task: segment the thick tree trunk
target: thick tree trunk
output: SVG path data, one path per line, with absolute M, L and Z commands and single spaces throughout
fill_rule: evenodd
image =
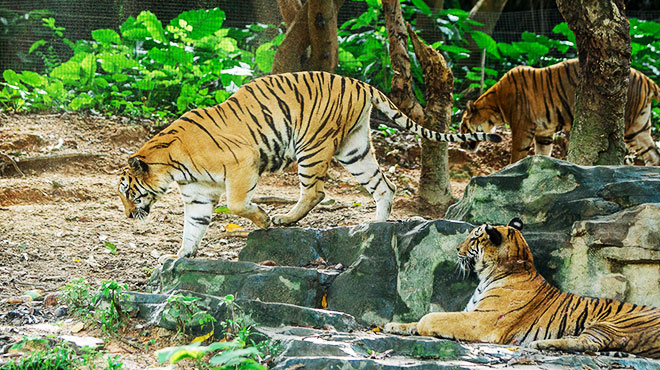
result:
M 311 46 L 311 55 L 308 64 L 308 69 L 315 70 L 334 71 L 338 63 L 337 15 L 337 11 L 343 1 L 339 1 L 336 9 L 335 2 L 324 0 L 308 0 L 309 6 L 308 10 L 309 30 Z
M 309 0 L 297 8 L 298 0 L 278 0 L 280 10 L 287 26 L 287 31 L 284 39 L 275 54 L 273 64 L 272 73 L 279 73 L 306 70 L 323 70 L 332 72 L 336 68 L 338 60 L 337 29 L 337 12 L 345 0 Z M 311 45 L 311 53 L 307 50 Z
M 612 165 L 623 164 L 626 149 L 624 142 L 624 114 L 628 90 L 631 49 L 629 31 L 629 22 L 623 13 L 624 5 L 623 0 L 557 0 L 558 7 L 569 26 L 575 33 L 581 74 L 581 78 L 578 88 L 575 110 L 575 116 L 570 137 L 567 159 L 574 163 L 584 165 Z
M 446 130 L 450 118 L 452 103 L 453 76 L 441 54 L 435 50 L 423 44 L 410 28 L 406 30 L 401 12 L 399 0 L 383 0 L 383 8 L 388 34 L 391 62 L 394 73 L 392 82 L 391 97 L 393 101 L 405 114 L 418 123 L 430 129 L 442 132 Z M 450 188 L 447 153 L 447 144 L 422 140 L 422 161 L 418 199 L 422 208 L 428 209 L 431 205 L 435 214 L 443 214 L 447 207 L 455 201 L 451 194 Z M 409 32 L 415 52 L 420 61 L 425 78 L 427 104 L 424 109 L 416 98 L 412 89 L 412 79 L 408 54 L 407 38 Z
M 278 0 L 277 2 L 283 19 L 288 29 L 295 18 L 298 12 L 302 8 L 302 3 L 298 0 Z
M 423 121 L 426 128 L 440 132 L 446 132 L 451 119 L 453 100 L 453 74 L 442 55 L 431 47 L 423 44 L 408 25 L 408 29 L 415 52 L 421 64 L 425 79 L 427 105 L 424 110 L 425 116 Z M 448 158 L 448 143 L 441 143 L 423 139 L 422 146 L 421 167 L 419 197 L 423 203 L 434 206 L 436 210 L 443 214 L 449 206 L 457 200 L 451 195 Z

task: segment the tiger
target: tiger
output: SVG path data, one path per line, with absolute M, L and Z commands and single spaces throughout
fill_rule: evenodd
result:
M 372 86 L 358 80 L 325 72 L 310 71 L 265 76 L 244 84 L 223 103 L 209 108 L 197 108 L 185 113 L 146 143 L 128 159 L 128 165 L 120 173 L 118 192 L 128 218 L 146 219 L 155 200 L 166 191 L 171 183 L 176 182 L 179 186 L 184 205 L 184 221 L 182 245 L 177 254 L 179 258 L 193 256 L 210 222 L 214 209 L 222 194 L 226 194 L 227 206 L 232 213 L 250 220 L 260 229 L 267 229 L 272 225 L 290 225 L 301 219 L 324 198 L 324 182 L 333 157 L 344 166 L 372 196 L 376 204 L 376 221 L 386 221 L 390 213 L 395 187 L 382 173 L 373 153 L 369 123 L 372 106 L 385 113 L 397 126 L 434 141 L 455 142 L 478 140 L 501 141 L 501 136 L 484 133 L 462 134 L 444 134 L 423 128 L 402 113 L 386 95 Z M 261 173 L 282 171 L 296 161 L 301 192 L 298 201 L 288 213 L 270 216 L 260 207 L 250 201 Z
M 558 131 L 570 131 L 574 116 L 574 108 L 579 77 L 578 59 L 571 59 L 548 67 L 536 68 L 525 66 L 518 66 L 507 72 L 501 79 L 474 102 L 468 100 L 460 125 L 460 133 L 479 132 L 492 132 L 496 126 L 510 124 L 512 137 L 510 163 L 514 163 L 527 156 L 534 139 L 535 154 L 550 156 L 552 152 L 553 136 Z M 624 141 L 631 151 L 642 157 L 646 166 L 655 166 L 660 164 L 660 154 L 651 135 L 651 108 L 652 100 L 659 101 L 660 89 L 651 79 L 632 67 L 630 71 L 628 98 L 625 109 L 625 124 Z M 471 143 L 464 145 L 471 149 L 476 149 L 477 145 Z
M 388 333 L 439 337 L 456 340 L 489 342 L 499 344 L 517 345 L 546 350 L 552 349 L 573 352 L 625 352 L 652 358 L 660 358 L 660 308 L 617 301 L 612 299 L 585 297 L 563 292 L 549 284 L 535 269 L 532 253 L 522 234 L 523 221 L 514 217 L 507 226 L 482 225 L 472 230 L 466 239 L 457 246 L 459 268 L 465 273 L 474 270 L 480 282 L 463 312 L 435 312 L 423 316 L 419 322 L 405 324 L 389 323 L 384 326 L 384 331 Z

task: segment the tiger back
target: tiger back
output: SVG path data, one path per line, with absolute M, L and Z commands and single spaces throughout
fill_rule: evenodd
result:
M 585 297 L 563 292 L 549 284 L 535 269 L 532 253 L 521 232 L 524 223 L 515 217 L 507 226 L 483 225 L 475 228 L 457 248 L 459 266 L 463 271 L 474 270 L 479 278 L 479 283 L 464 312 L 436 312 L 425 315 L 419 322 L 407 324 L 390 323 L 385 326 L 385 331 L 400 334 L 416 334 L 468 341 L 487 341 L 492 343 L 520 345 L 540 349 L 556 349 L 568 351 L 620 351 L 653 358 L 660 358 L 660 308 L 633 304 L 610 299 Z
M 262 77 L 244 85 L 226 101 L 214 107 L 195 109 L 183 115 L 145 144 L 129 158 L 129 165 L 121 175 L 118 191 L 128 217 L 146 218 L 153 203 L 173 181 L 179 185 L 184 204 L 185 216 L 182 246 L 176 256 L 183 257 L 194 255 L 221 195 L 226 193 L 227 205 L 231 212 L 249 219 L 260 228 L 266 229 L 272 225 L 288 225 L 299 220 L 324 198 L 324 183 L 331 159 L 335 158 L 371 193 L 376 203 L 376 220 L 383 221 L 389 217 L 395 187 L 381 172 L 374 156 L 370 136 L 369 118 L 373 106 L 385 113 L 398 126 L 435 141 L 502 140 L 499 136 L 485 133 L 451 135 L 430 131 L 418 125 L 407 117 L 380 91 L 361 81 L 324 72 L 299 72 Z M 299 164 L 300 198 L 289 213 L 271 216 L 250 201 L 261 173 L 278 171 L 295 162 Z
M 495 126 L 510 124 L 512 138 L 510 162 L 513 163 L 527 156 L 529 151 L 534 143 L 536 154 L 551 156 L 554 133 L 560 131 L 570 131 L 574 116 L 574 108 L 579 77 L 578 59 L 571 59 L 554 65 L 542 68 L 535 68 L 527 66 L 518 66 L 509 71 L 494 85 L 473 103 L 468 101 L 461 123 L 461 132 L 491 132 Z M 624 139 L 629 149 L 644 159 L 646 165 L 660 165 L 660 154 L 651 135 L 651 108 L 652 100 L 659 101 L 660 89 L 652 80 L 642 73 L 631 67 L 629 85 L 628 98 L 625 109 L 625 126 Z

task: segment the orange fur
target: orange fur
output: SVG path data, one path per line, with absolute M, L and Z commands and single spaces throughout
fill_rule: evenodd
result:
M 520 345 L 541 349 L 556 349 L 570 351 L 622 351 L 653 358 L 660 358 L 660 309 L 602 298 L 590 298 L 562 292 L 548 283 L 535 269 L 532 254 L 521 232 L 523 222 L 516 218 L 507 226 L 479 225 L 457 248 L 460 267 L 465 270 L 473 267 L 479 278 L 480 282 L 464 312 L 439 312 L 426 314 L 419 322 L 407 324 L 390 323 L 385 326 L 385 331 L 400 334 L 416 334 L 441 337 L 450 339 Z
M 500 80 L 473 103 L 468 102 L 461 124 L 461 132 L 491 132 L 495 126 L 509 124 L 512 131 L 511 164 L 527 156 L 533 141 L 535 146 L 535 154 L 551 156 L 554 132 L 570 130 L 574 117 L 573 113 L 579 76 L 578 59 L 572 59 L 544 68 L 536 68 L 525 66 L 518 66 L 506 73 Z M 625 112 L 625 142 L 632 151 L 643 157 L 647 165 L 660 165 L 660 154 L 651 135 L 651 106 L 652 100 L 660 101 L 660 88 L 654 82 L 642 73 L 631 68 L 628 97 Z
M 374 106 L 393 120 L 396 125 L 434 141 L 499 140 L 499 136 L 487 134 L 449 135 L 430 131 L 418 125 L 407 117 L 380 91 L 360 81 L 323 72 L 301 72 L 262 77 L 244 85 L 226 101 L 214 107 L 195 109 L 186 113 L 149 141 L 129 158 L 129 165 L 122 174 L 119 185 L 119 194 L 128 217 L 146 218 L 153 202 L 175 181 L 180 186 L 185 208 L 183 244 L 178 253 L 179 258 L 193 255 L 211 219 L 214 207 L 222 194 L 226 193 L 228 208 L 235 214 L 248 218 L 261 228 L 294 223 L 303 217 L 324 198 L 324 180 L 332 158 L 343 164 L 372 195 L 376 202 L 376 219 L 383 222 L 389 215 L 395 187 L 381 172 L 374 156 L 370 138 L 369 117 Z M 287 213 L 271 217 L 250 200 L 261 173 L 280 170 L 297 161 L 301 188 L 299 202 Z

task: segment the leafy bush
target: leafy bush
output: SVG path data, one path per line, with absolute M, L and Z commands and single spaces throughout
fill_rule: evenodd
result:
M 121 25 L 119 32 L 109 29 L 92 30 L 92 40 L 82 40 L 72 43 L 62 37 L 63 28 L 56 26 L 54 18 L 43 18 L 44 25 L 52 31 L 53 40 L 63 42 L 71 47 L 73 57 L 62 63 L 52 62 L 52 68 L 43 75 L 29 71 L 17 72 L 8 69 L 3 72 L 4 86 L 0 93 L 0 103 L 3 110 L 72 110 L 89 109 L 93 111 L 160 118 L 182 113 L 194 107 L 213 105 L 223 101 L 247 79 L 270 70 L 275 49 L 282 40 L 283 35 L 261 44 L 253 51 L 240 48 L 241 44 L 249 47 L 252 40 L 264 33 L 272 34 L 273 27 L 250 26 L 246 32 L 222 27 L 225 12 L 215 9 L 183 12 L 166 26 L 151 12 L 143 11 L 136 18 L 130 17 Z M 37 53 L 54 41 L 38 40 L 29 50 Z

